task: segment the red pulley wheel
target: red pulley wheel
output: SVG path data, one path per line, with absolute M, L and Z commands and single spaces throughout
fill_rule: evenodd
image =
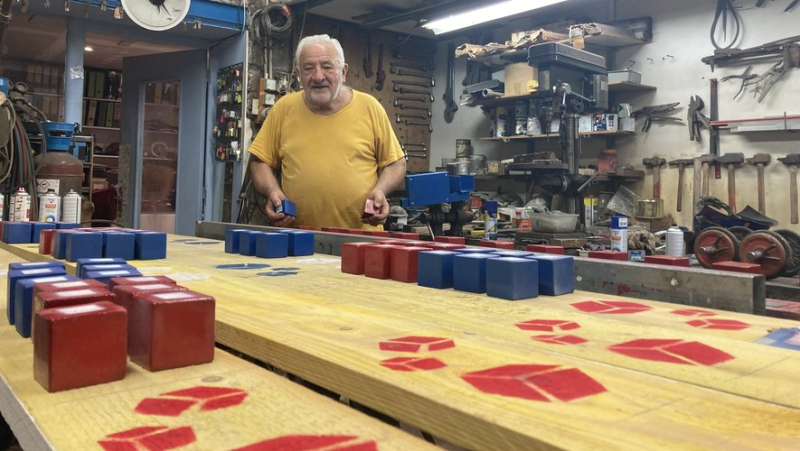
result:
M 735 236 L 730 232 L 722 228 L 716 227 L 711 227 L 702 231 L 696 238 L 694 242 L 694 253 L 699 263 L 706 268 L 711 268 L 714 263 L 725 261 L 733 261 L 738 257 L 739 243 Z
M 759 231 L 749 234 L 741 243 L 739 249 L 739 257 L 742 262 L 753 263 L 757 264 L 761 266 L 761 273 L 768 278 L 774 278 L 779 276 L 783 272 L 784 268 L 792 258 L 790 245 L 782 236 L 770 231 Z

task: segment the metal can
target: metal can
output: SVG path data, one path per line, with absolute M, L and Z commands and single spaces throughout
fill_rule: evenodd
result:
M 26 191 L 24 187 L 20 187 L 16 194 L 14 194 L 14 216 L 12 221 L 21 222 L 30 222 L 30 215 L 31 197 Z
M 611 223 L 611 250 L 618 252 L 628 252 L 628 217 L 614 216 Z
M 679 227 L 670 227 L 666 233 L 666 247 L 665 254 L 669 256 L 682 257 L 684 256 L 684 233 Z
M 0 220 L 4 220 L 5 216 L 5 194 L 0 194 Z
M 41 195 L 39 205 L 39 222 L 58 222 L 60 216 L 61 198 L 58 196 L 53 188 L 49 188 L 45 194 Z
M 473 149 L 471 145 L 471 139 L 456 139 L 456 157 L 469 157 L 472 155 Z
M 73 190 L 71 190 L 63 197 L 61 221 L 69 223 L 80 223 L 80 217 L 82 205 L 82 196 Z

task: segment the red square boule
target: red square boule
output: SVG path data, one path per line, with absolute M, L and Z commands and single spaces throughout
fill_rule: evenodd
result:
M 435 242 L 427 245 L 429 247 L 433 249 L 433 250 L 452 251 L 456 249 L 466 248 L 466 245 L 462 244 L 444 243 L 439 242 Z
M 34 338 L 34 377 L 49 393 L 105 383 L 123 379 L 126 373 L 127 357 L 127 314 L 124 309 L 110 302 L 101 302 L 89 304 L 43 310 L 37 313 L 34 320 L 37 332 Z
M 215 299 L 210 296 L 188 290 L 184 291 L 150 294 L 132 297 L 129 303 L 129 325 L 132 331 L 128 351 L 132 361 L 150 371 L 157 371 L 213 362 L 214 352 Z
M 341 255 L 342 261 L 341 266 L 342 272 L 351 274 L 360 275 L 364 275 L 364 249 L 369 246 L 373 246 L 376 244 L 369 242 L 359 242 L 357 243 L 346 243 L 341 246 Z
M 128 277 L 110 278 L 110 286 L 113 291 L 114 287 L 121 285 L 148 284 L 177 284 L 174 280 L 166 276 L 136 276 L 132 277 Z
M 391 249 L 391 279 L 402 282 L 413 283 L 417 283 L 418 267 L 418 253 L 422 251 L 427 251 L 431 248 L 423 247 L 403 247 Z
M 466 241 L 464 237 L 444 236 L 435 236 L 434 241 L 438 243 L 442 243 L 455 244 L 466 245 Z
M 39 245 L 39 254 L 46 255 L 52 255 L 52 251 L 53 239 L 56 229 L 46 229 L 41 231 L 40 230 Z
M 564 255 L 564 246 L 531 244 L 526 247 L 526 250 L 531 252 L 544 253 Z
M 365 247 L 364 253 L 364 273 L 366 277 L 381 279 L 389 279 L 391 275 L 391 253 L 392 249 L 403 249 L 403 246 L 379 245 Z

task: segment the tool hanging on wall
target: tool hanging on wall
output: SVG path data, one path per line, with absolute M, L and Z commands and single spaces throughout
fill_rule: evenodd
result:
M 766 202 L 765 203 L 764 169 L 771 161 L 771 154 L 759 153 L 745 160 L 750 165 L 756 166 L 758 179 L 758 210 L 761 214 L 765 214 Z
M 788 166 L 790 173 L 790 192 L 791 224 L 798 224 L 800 218 L 798 218 L 798 192 L 797 179 L 798 165 L 800 165 L 800 153 L 794 153 L 777 159 L 782 163 Z
M 674 167 L 678 167 L 679 172 L 678 177 L 677 201 L 676 210 L 681 213 L 682 210 L 682 197 L 684 185 L 684 168 L 687 166 L 693 166 L 695 160 L 689 159 L 679 159 L 669 162 L 668 165 Z M 694 169 L 697 171 L 697 168 Z
M 448 44 L 447 67 L 447 83 L 443 99 L 445 101 L 444 118 L 447 123 L 452 123 L 455 113 L 458 109 L 458 105 L 455 101 L 454 97 L 455 49 L 455 43 Z
M 373 74 L 372 66 L 371 49 L 371 35 L 367 35 L 364 50 L 363 66 L 364 76 L 367 78 L 371 78 Z
M 383 88 L 386 75 L 383 69 L 383 52 L 384 48 L 382 43 L 379 46 L 378 62 L 377 65 L 376 81 L 375 88 L 380 92 Z
M 690 99 L 687 118 L 690 130 L 690 140 L 699 142 L 703 140 L 700 131 L 704 128 L 708 128 L 713 134 L 714 130 L 710 126 L 710 120 L 700 111 L 704 109 L 705 103 L 699 96 L 692 96 Z
M 658 122 L 663 124 L 669 122 L 683 123 L 682 119 L 669 115 L 675 112 L 680 102 L 673 102 L 675 103 L 643 107 L 632 114 L 635 116 L 646 116 L 641 130 L 644 132 L 648 132 L 653 122 Z
M 735 100 L 739 95 L 743 93 L 746 87 L 756 83 L 751 80 L 761 77 L 757 74 L 752 74 L 753 67 L 752 65 L 747 67 L 743 73 L 738 75 L 731 75 L 723 77 L 721 81 L 724 82 L 728 81 L 732 79 L 740 79 L 741 83 L 740 87 L 736 94 L 733 98 Z

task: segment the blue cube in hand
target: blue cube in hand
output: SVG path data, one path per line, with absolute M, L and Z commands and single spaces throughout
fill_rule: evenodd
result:
M 225 236 L 225 253 L 238 253 L 239 251 L 240 233 L 246 231 L 245 229 L 232 229 L 228 228 L 230 229 L 226 229 Z
M 103 237 L 101 233 L 93 232 L 77 232 L 66 235 L 66 253 L 65 258 L 67 261 L 74 262 L 78 259 L 83 258 L 101 258 L 103 250 Z
M 449 288 L 453 288 L 453 266 L 454 252 L 446 251 L 423 251 L 418 253 L 418 285 L 426 287 L 441 289 Z
M 455 256 L 453 262 L 453 288 L 460 291 L 464 291 L 476 293 L 486 293 L 486 261 L 495 257 L 493 253 L 460 253 Z
M 289 242 L 289 238 L 287 234 L 281 233 L 270 233 L 260 232 L 255 234 L 255 256 L 262 258 L 284 258 L 288 256 Z
M 281 201 L 281 205 L 275 213 L 282 213 L 287 216 L 296 217 L 296 204 L 288 199 L 284 199 Z
M 569 256 L 550 254 L 537 254 L 527 258 L 536 260 L 539 264 L 539 293 L 547 295 L 554 296 L 566 294 L 573 292 L 575 288 L 575 270 L 573 257 Z
M 308 256 L 314 254 L 314 233 L 309 231 L 295 230 L 282 230 L 281 233 L 288 235 L 289 256 Z
M 529 258 L 509 257 L 489 259 L 486 263 L 486 291 L 488 296 L 510 300 L 527 299 L 537 297 L 539 292 L 539 265 L 537 261 Z

